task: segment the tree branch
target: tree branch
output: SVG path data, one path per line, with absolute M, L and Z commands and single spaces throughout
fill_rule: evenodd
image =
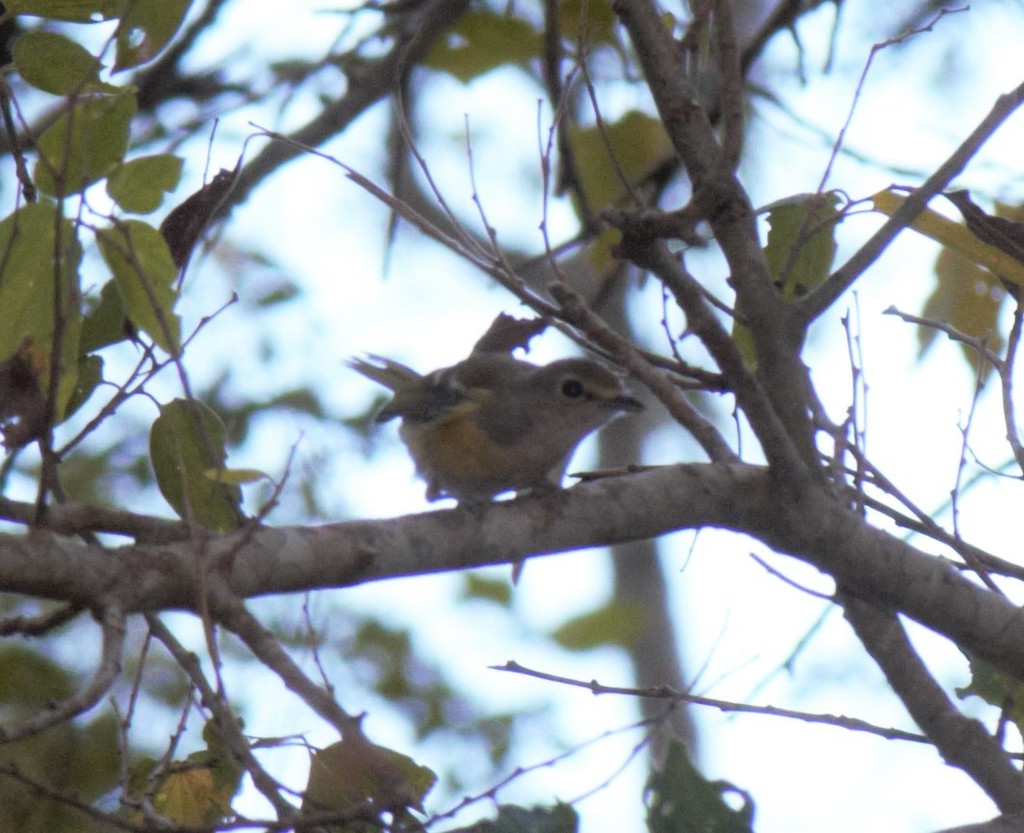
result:
M 203 705 L 212 714 L 212 723 L 225 746 L 248 773 L 257 789 L 275 809 L 281 821 L 290 822 L 299 815 L 299 811 L 282 797 L 280 784 L 264 769 L 254 754 L 242 730 L 239 719 L 219 692 L 210 685 L 195 654 L 186 650 L 158 616 L 149 614 L 146 619 L 154 637 L 162 643 L 198 691 Z
M 433 44 L 468 8 L 469 0 L 429 0 L 422 4 L 410 5 L 394 19 L 393 48 L 378 60 L 365 63 L 350 63 L 347 67 L 348 86 L 345 95 L 289 136 L 296 143 L 272 142 L 242 168 L 235 186 L 219 210 L 222 214 L 246 200 L 253 189 L 275 170 L 302 152 L 301 146 L 317 147 L 328 139 L 340 133 L 373 104 L 395 90 L 402 73 L 421 60 Z
M 925 208 L 930 199 L 940 192 L 962 171 L 977 152 L 994 133 L 1024 101 L 1024 82 L 1012 91 L 999 97 L 991 110 L 975 129 L 942 165 L 918 188 L 913 190 L 902 204 L 864 245 L 855 253 L 815 291 L 798 303 L 798 307 L 807 320 L 813 320 L 831 306 L 881 255 L 901 231 L 913 222 Z
M 250 613 L 240 599 L 225 592 L 218 594 L 215 609 L 216 618 L 238 636 L 264 665 L 278 674 L 284 684 L 323 718 L 337 728 L 341 736 L 348 737 L 355 732 L 361 734 L 360 725 L 361 719 L 345 712 L 330 693 L 316 684 L 308 677 L 282 648 L 277 638 Z
M 976 782 L 1004 813 L 1024 811 L 1024 793 L 1019 774 L 1004 751 L 986 731 L 980 722 L 962 715 L 932 676 L 910 643 L 897 617 L 850 595 L 841 595 L 845 614 L 861 642 L 882 670 L 887 680 L 915 721 L 932 741 L 947 763 L 961 769 Z
M 936 833 L 1024 833 L 1024 814 L 1014 814 L 1009 816 L 1000 816 L 986 822 L 945 829 Z
M 39 733 L 51 727 L 67 721 L 93 707 L 110 689 L 120 672 L 125 636 L 125 612 L 116 605 L 110 604 L 104 607 L 101 624 L 103 640 L 100 660 L 90 683 L 79 693 L 59 703 L 50 705 L 45 711 L 41 711 L 10 728 L 0 727 L 0 743 L 10 743 Z
M 204 543 L 207 576 L 219 578 L 238 597 L 355 585 L 376 580 L 521 561 L 528 557 L 651 538 L 682 529 L 715 527 L 743 532 L 832 576 L 838 585 L 884 609 L 900 611 L 1016 677 L 1024 679 L 1024 610 L 964 577 L 947 561 L 923 552 L 871 524 L 819 489 L 807 489 L 797 496 L 781 493 L 768 468 L 748 465 L 683 464 L 599 479 L 547 495 L 381 520 L 352 521 L 313 527 L 256 528 L 224 536 L 211 535 Z M 194 541 L 104 549 L 60 538 L 37 530 L 29 536 L 0 535 L 0 590 L 90 605 L 113 599 L 127 612 L 198 607 Z
M 732 124 L 726 151 L 719 145 L 708 116 L 686 76 L 679 51 L 656 6 L 649 0 L 615 0 L 613 8 L 627 29 L 664 126 L 687 171 L 693 187 L 693 203 L 709 223 L 730 269 L 730 278 L 750 331 L 758 360 L 757 374 L 777 416 L 788 433 L 787 444 L 796 448 L 808 472 L 817 472 L 817 454 L 813 440 L 813 425 L 806 404 L 810 401 L 808 372 L 799 359 L 807 324 L 798 314 L 797 308 L 783 300 L 774 288 L 761 245 L 750 200 L 731 168 L 737 138 Z M 724 61 L 735 60 L 734 51 L 725 32 L 721 33 L 726 46 Z M 724 68 L 724 77 L 734 78 L 737 72 L 734 62 Z M 759 435 L 767 456 L 773 453 L 772 442 Z M 797 476 L 798 468 L 790 466 L 789 476 Z

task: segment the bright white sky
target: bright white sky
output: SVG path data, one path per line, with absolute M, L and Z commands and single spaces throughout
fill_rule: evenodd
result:
M 460 360 L 498 312 L 520 312 L 505 294 L 409 230 L 401 235 L 382 280 L 387 213 L 325 160 L 310 157 L 287 166 L 234 214 L 227 237 L 265 250 L 305 292 L 304 299 L 264 318 L 257 332 L 245 307 L 229 311 L 193 344 L 189 366 L 201 382 L 205 355 L 225 356 L 239 369 L 269 336 L 277 351 L 269 373 L 253 361 L 250 375 L 238 374 L 238 394 L 270 393 L 303 379 L 312 380 L 339 418 L 358 413 L 375 391 L 341 364 L 347 356 L 368 352 L 391 356 L 425 370 Z M 614 650 L 569 656 L 536 636 L 602 601 L 609 591 L 609 570 L 599 553 L 579 553 L 531 562 L 517 593 L 515 622 L 481 604 L 455 607 L 459 576 L 441 576 L 317 594 L 310 603 L 316 621 L 330 634 L 334 609 L 363 610 L 413 627 L 418 644 L 464 687 L 500 709 L 546 709 L 560 737 L 532 730 L 517 758 L 521 766 L 543 762 L 559 748 L 625 726 L 637 717 L 631 701 L 593 696 L 487 670 L 510 659 L 554 673 L 628 685 L 628 667 Z M 825 607 L 768 575 L 747 553 L 769 556 L 762 545 L 707 531 L 689 555 L 694 535 L 681 533 L 662 543 L 689 672 L 704 668 L 696 691 L 711 696 L 859 717 L 883 725 L 913 728 L 835 610 L 790 671 L 779 668 Z M 933 749 L 766 717 L 731 717 L 699 710 L 703 771 L 752 793 L 758 833 L 926 831 L 988 817 L 996 811 L 966 777 L 945 766 Z M 958 425 L 971 404 L 971 381 L 957 349 L 941 341 L 923 362 L 916 361 L 917 332 L 881 311 L 890 305 L 916 312 L 930 287 L 935 246 L 907 232 L 858 285 L 859 331 L 869 387 L 869 450 L 882 469 L 926 510 L 944 502 L 953 486 L 960 450 Z M 944 159 L 1003 92 L 1021 81 L 1011 63 L 1024 36 L 1019 3 L 986 4 L 946 20 L 905 48 L 879 53 L 848 136 L 848 146 L 873 161 L 928 173 Z M 794 46 L 786 35 L 777 36 L 762 64 L 761 80 L 771 83 L 794 118 L 768 102 L 754 103 L 745 179 L 757 205 L 816 188 L 830 149 L 808 126 L 834 135 L 843 124 L 868 50 L 854 34 L 877 40 L 879 3 L 846 3 L 833 75 L 821 74 L 833 7 L 800 24 L 808 83 L 793 78 Z M 537 92 L 508 72 L 469 85 L 439 84 L 420 108 L 437 121 L 423 150 L 446 195 L 468 219 L 474 217 L 464 154 L 456 142 L 469 118 L 480 196 L 502 240 L 540 248 L 541 200 L 522 183 L 537 172 Z M 234 464 L 280 473 L 289 448 L 299 442 L 298 465 L 327 467 L 337 491 L 322 498 L 342 517 L 382 517 L 427 509 L 422 490 L 396 438 L 368 463 L 355 445 L 304 432 L 306 424 L 284 420 L 263 426 Z M 326 48 L 336 27 L 323 25 L 316 3 L 296 4 L 283 16 L 277 3 L 245 3 L 245 20 L 224 20 L 224 38 L 254 32 L 232 66 L 243 76 L 277 44 L 311 43 L 311 56 Z M 502 793 L 502 801 L 546 803 L 573 798 L 604 782 L 628 756 L 639 735 L 619 735 Z M 313 742 L 331 742 L 314 719 L 297 716 L 293 700 L 250 668 L 229 675 L 229 690 L 248 705 L 246 727 L 253 735 L 283 735 L 308 730 Z M 967 538 L 1014 559 L 1020 485 L 1002 481 L 967 496 L 960 521 Z M 849 402 L 849 370 L 840 318 L 855 302 L 848 296 L 823 318 L 808 358 L 830 414 L 840 419 Z M 607 788 L 579 805 L 585 831 L 641 830 L 643 767 L 633 764 Z M 971 167 L 962 182 L 1011 199 L 1022 198 L 1019 164 L 1024 119 L 1019 113 Z M 370 709 L 367 729 L 375 741 L 407 751 L 427 766 L 451 753 L 437 745 L 416 750 L 407 730 L 378 703 L 356 702 L 353 690 L 342 684 L 338 695 L 347 710 Z M 374 111 L 327 150 L 373 178 L 380 179 L 382 114 Z M 231 167 L 253 120 L 278 129 L 304 118 L 301 99 L 277 122 L 275 113 L 241 112 L 224 119 L 214 146 L 213 166 Z M 995 466 L 1006 458 L 997 402 L 988 391 L 976 416 L 971 441 L 983 460 Z M 182 311 L 194 319 L 220 304 L 229 290 L 215 264 L 196 268 Z M 893 174 L 842 158 L 828 183 L 859 199 L 891 184 Z M 919 632 L 920 647 L 950 686 L 967 684 L 966 663 L 941 640 Z M 682 431 L 665 427 L 644 452 L 648 463 L 702 458 Z M 828 593 L 831 585 L 799 563 L 773 555 L 770 563 L 798 581 Z M 657 344 L 660 295 L 650 285 L 635 312 Z M 879 223 L 871 217 L 849 221 L 840 232 L 846 253 Z M 266 758 L 301 787 L 306 753 Z M 721 287 L 722 265 L 710 256 L 690 258 L 690 270 Z M 184 194 L 199 184 L 206 148 L 191 146 Z M 294 617 L 296 599 L 260 602 L 266 616 Z M 565 354 L 566 342 L 545 335 L 537 359 Z M 231 283 L 245 296 L 264 278 L 239 273 Z M 554 225 L 570 216 L 564 206 L 555 206 Z

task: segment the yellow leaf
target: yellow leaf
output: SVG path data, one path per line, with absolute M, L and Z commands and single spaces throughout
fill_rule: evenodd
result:
M 1002 278 L 1015 284 L 1024 285 L 1024 264 L 996 248 L 982 242 L 962 224 L 953 221 L 930 209 L 925 209 L 909 227 L 962 255 L 974 263 L 984 267 Z M 905 202 L 905 197 L 896 193 L 892 188 L 873 194 L 872 201 L 874 210 L 890 216 Z

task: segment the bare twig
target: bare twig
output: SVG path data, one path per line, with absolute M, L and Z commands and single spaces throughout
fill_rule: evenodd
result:
M 1014 312 L 1014 316 L 1007 342 L 1005 360 L 995 367 L 1000 375 L 1004 420 L 1007 441 L 1019 468 L 1024 474 L 1024 445 L 1021 441 L 1017 423 L 1013 392 L 1013 374 L 1024 322 L 1024 304 L 1018 301 Z
M 663 686 L 652 688 L 619 687 L 600 684 L 595 680 L 585 681 L 548 673 L 525 667 L 512 660 L 501 666 L 490 666 L 495 670 L 519 674 L 564 685 L 586 689 L 597 695 L 608 694 L 661 699 L 676 700 L 717 709 L 722 712 L 753 714 L 791 719 L 809 723 L 820 724 L 877 735 L 887 739 L 923 743 L 930 743 L 929 739 L 923 735 L 893 728 L 878 726 L 859 719 L 838 715 L 812 713 L 771 706 L 759 706 L 717 699 L 673 690 Z
M 962 332 L 944 320 L 919 316 L 901 311 L 891 304 L 882 314 L 895 316 L 906 322 L 934 329 L 943 333 L 951 340 L 962 344 L 974 350 L 978 355 L 979 363 L 988 363 L 999 371 L 1002 367 L 1003 363 L 1002 359 L 988 348 L 987 341 L 984 337 L 973 336 Z
M 219 593 L 215 605 L 215 614 L 218 620 L 238 636 L 262 663 L 277 674 L 288 689 L 294 692 L 318 714 L 332 725 L 343 735 L 355 732 L 360 733 L 361 717 L 351 715 L 344 711 L 329 691 L 313 682 L 298 666 L 284 650 L 271 632 L 262 626 L 241 601 L 227 592 Z
M 14 616 L 6 617 L 0 620 L 0 636 L 19 634 L 23 636 L 42 636 L 74 619 L 85 608 L 76 604 L 65 604 L 48 613 L 36 617 Z
M 100 660 L 89 684 L 79 693 L 61 702 L 51 705 L 44 711 L 40 712 L 9 728 L 0 727 L 0 744 L 9 743 L 35 735 L 53 726 L 63 723 L 93 707 L 110 689 L 120 673 L 125 636 L 125 617 L 122 608 L 110 604 L 103 610 L 101 622 L 102 632 L 102 648 Z
M 889 47 L 903 43 L 913 37 L 931 31 L 941 18 L 948 14 L 968 11 L 968 7 L 958 8 L 941 8 L 929 22 L 897 36 L 875 44 L 871 48 L 857 84 L 847 117 L 838 135 L 818 188 L 819 192 L 824 191 L 827 182 L 836 159 L 843 145 L 846 134 L 850 126 L 874 58 L 881 51 Z

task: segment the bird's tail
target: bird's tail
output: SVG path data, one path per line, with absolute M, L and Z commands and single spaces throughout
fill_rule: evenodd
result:
M 423 385 L 423 376 L 405 365 L 395 361 L 376 355 L 368 355 L 366 359 L 358 358 L 353 358 L 347 361 L 347 365 L 361 374 L 396 393 Z

